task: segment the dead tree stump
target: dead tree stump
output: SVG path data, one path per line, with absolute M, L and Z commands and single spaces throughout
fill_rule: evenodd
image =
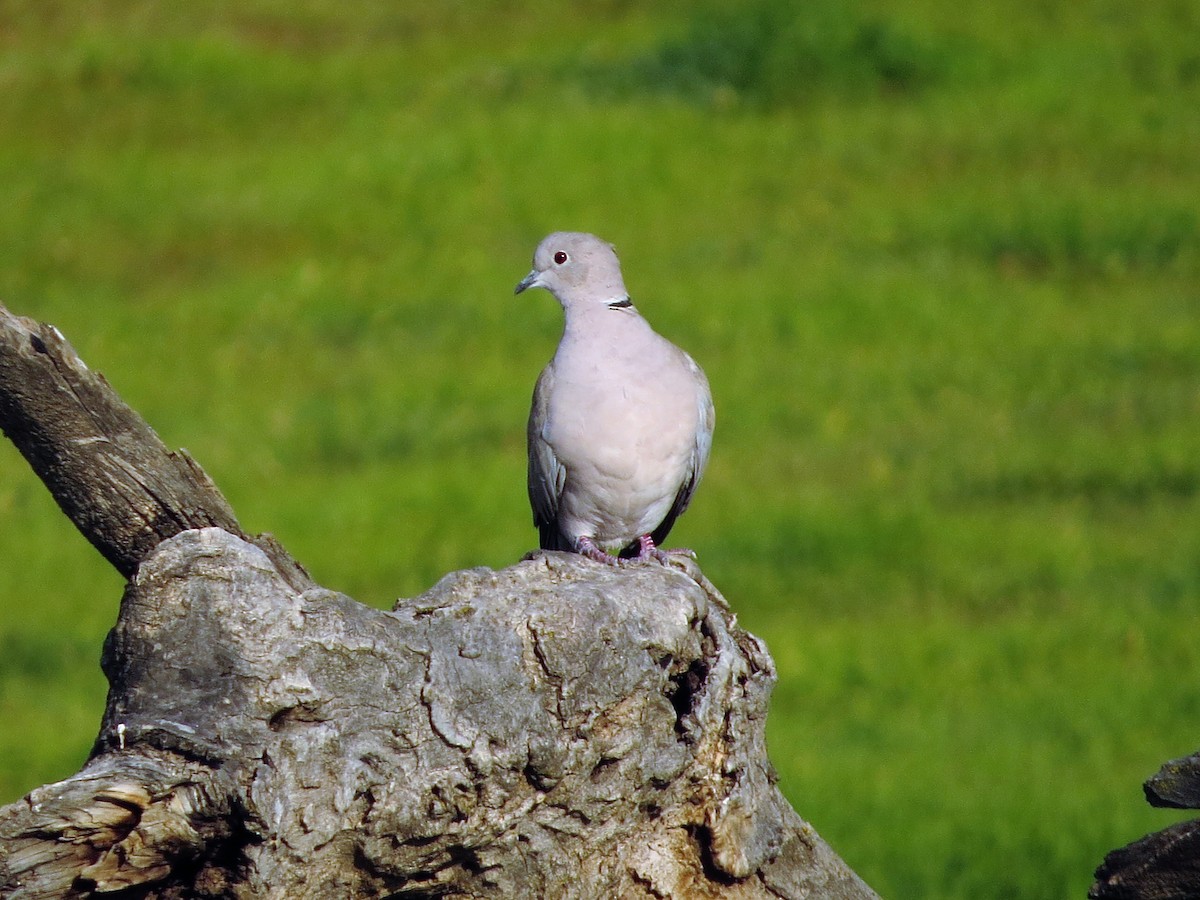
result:
M 427 593 L 382 612 L 320 587 L 272 539 L 244 534 L 217 488 L 185 454 L 172 453 L 51 328 L 14 317 L 0 306 L 0 424 L 86 537 L 130 580 L 101 659 L 111 690 L 91 758 L 80 773 L 0 809 L 0 897 L 275 898 L 527 897 L 868 898 L 876 896 L 794 812 L 775 786 L 763 732 L 774 667 L 763 643 L 738 627 L 726 603 L 698 570 L 646 565 L 615 570 L 569 554 L 539 553 L 505 570 L 476 569 L 450 574 Z

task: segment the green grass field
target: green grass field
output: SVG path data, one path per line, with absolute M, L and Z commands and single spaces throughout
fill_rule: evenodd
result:
M 1139 784 L 1164 761 L 1200 747 L 1200 8 L 1191 1 L 962 4 L 941 0 L 704 4 L 458 2 L 439 5 L 253 0 L 238 4 L 0 2 L 0 299 L 15 312 L 53 322 L 172 446 L 186 446 L 225 491 L 248 529 L 273 531 L 322 583 L 378 606 L 422 590 L 451 568 L 510 565 L 535 543 L 524 494 L 524 422 L 533 381 L 556 344 L 562 313 L 546 293 L 511 295 L 539 238 L 557 228 L 592 230 L 617 243 L 638 308 L 707 368 L 719 422 L 709 474 L 671 541 L 688 545 L 780 666 L 768 737 L 786 795 L 861 875 L 887 898 L 1081 898 L 1104 852 L 1179 818 L 1144 806 Z M 74 772 L 86 757 L 104 703 L 99 647 L 116 614 L 122 583 L 70 525 L 6 441 L 0 458 L 0 803 Z

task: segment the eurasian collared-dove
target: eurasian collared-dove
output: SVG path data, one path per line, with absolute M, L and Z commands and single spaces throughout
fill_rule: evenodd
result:
M 630 301 L 613 246 L 589 233 L 557 232 L 546 237 L 535 251 L 532 270 L 515 288 L 517 294 L 534 286 L 549 290 L 565 309 L 565 329 L 556 353 L 537 381 L 528 426 L 528 491 L 542 548 L 573 551 L 615 565 L 621 552 L 667 562 L 667 553 L 657 548 L 691 500 L 709 457 L 715 414 L 705 373 L 686 353 L 655 332 Z

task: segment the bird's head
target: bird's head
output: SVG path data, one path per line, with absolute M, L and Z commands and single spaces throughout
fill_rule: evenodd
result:
M 519 294 L 528 288 L 540 287 L 550 291 L 565 309 L 586 304 L 628 306 L 628 294 L 623 282 L 619 261 L 612 245 L 592 234 L 573 232 L 556 232 L 544 238 L 535 251 L 532 271 L 515 287 L 515 293 Z

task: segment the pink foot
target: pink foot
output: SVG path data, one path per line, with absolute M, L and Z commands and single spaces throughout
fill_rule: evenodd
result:
M 591 537 L 583 536 L 578 539 L 577 548 L 579 553 L 593 560 L 607 565 L 618 566 L 622 565 L 623 561 L 617 557 L 606 552 L 597 545 Z
M 654 559 L 664 565 L 669 565 L 673 556 L 685 556 L 695 559 L 695 553 L 691 549 L 683 548 L 661 549 L 657 547 L 649 533 L 638 537 L 639 547 L 638 561 L 643 561 L 650 559 Z

